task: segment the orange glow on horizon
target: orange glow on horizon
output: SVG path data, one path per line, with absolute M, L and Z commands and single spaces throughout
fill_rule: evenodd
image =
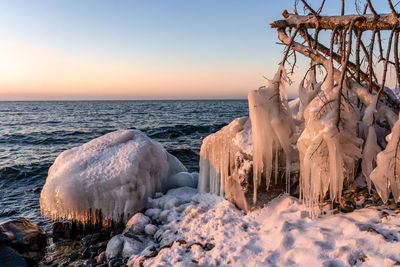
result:
M 0 44 L 0 71 L 1 75 L 0 82 L 0 100 L 6 100 L 21 99 L 25 100 L 34 99 L 47 99 L 68 98 L 69 94 L 73 99 L 86 98 L 114 98 L 119 99 L 128 98 L 132 99 L 139 98 L 194 98 L 225 97 L 242 98 L 247 96 L 247 92 L 257 88 L 265 82 L 260 71 L 248 66 L 233 67 L 210 64 L 210 66 L 198 65 L 185 66 L 182 62 L 175 62 L 171 63 L 163 62 L 153 66 L 146 62 L 113 62 L 99 58 L 91 58 L 90 55 L 69 54 L 36 45 L 12 41 L 2 40 Z

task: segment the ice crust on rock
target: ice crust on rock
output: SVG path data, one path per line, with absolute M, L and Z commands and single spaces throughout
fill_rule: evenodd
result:
M 73 219 L 83 222 L 96 218 L 96 212 L 101 211 L 102 219 L 112 219 L 116 221 L 129 219 L 131 215 L 145 207 L 148 198 L 156 192 L 166 190 L 166 184 L 168 177 L 178 173 L 187 171 L 180 161 L 166 151 L 159 143 L 152 140 L 139 130 L 119 130 L 102 136 L 80 146 L 65 151 L 60 154 L 50 168 L 46 182 L 41 193 L 40 202 L 41 210 L 44 215 L 56 219 L 60 218 Z
M 169 189 L 181 187 L 186 186 L 197 188 L 198 182 L 198 177 L 197 173 L 193 173 L 193 174 L 186 172 L 180 172 L 175 174 L 168 177 L 166 184 L 166 188 Z
M 247 117 L 242 117 L 234 120 L 228 125 L 217 132 L 206 137 L 203 141 L 200 153 L 200 168 L 198 188 L 200 192 L 209 192 L 225 197 L 235 203 L 240 207 L 245 210 L 249 209 L 244 193 L 246 188 L 242 186 L 248 183 L 247 179 L 252 167 L 252 152 L 251 123 Z
M 151 222 L 150 218 L 143 214 L 139 212 L 132 216 L 126 224 L 125 228 L 124 233 L 127 232 L 134 234 L 143 234 L 144 232 L 145 226 L 151 223 Z

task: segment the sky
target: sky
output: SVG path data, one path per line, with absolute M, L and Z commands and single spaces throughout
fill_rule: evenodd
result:
M 269 27 L 269 23 L 281 18 L 282 10 L 293 8 L 293 0 L 272 1 L 268 0 L 145 0 L 141 1 L 115 0 L 0 0 L 0 100 L 9 100 L 150 99 L 183 99 L 246 98 L 248 92 L 266 84 L 265 77 L 272 78 L 282 57 L 282 45 L 277 44 L 277 32 Z M 329 0 L 325 11 L 336 13 L 340 8 L 340 0 Z M 296 87 L 289 88 L 289 96 L 296 95 Z M 354 4 L 354 0 L 348 0 L 349 6 Z M 320 1 L 313 1 L 317 7 Z M 300 74 L 293 78 L 299 80 Z

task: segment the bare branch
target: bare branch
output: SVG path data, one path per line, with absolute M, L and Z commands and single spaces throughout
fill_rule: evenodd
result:
M 388 0 L 388 3 L 392 12 L 393 16 L 396 18 L 398 18 L 398 15 L 391 1 L 392 0 Z
M 345 4 L 344 0 L 342 0 L 341 3 L 342 3 L 341 10 L 341 16 L 345 15 L 344 14 L 345 8 Z
M 346 76 L 348 61 L 349 63 L 349 58 L 351 53 L 352 39 L 353 25 L 354 27 L 355 19 L 350 25 L 348 29 L 347 53 L 345 57 L 344 58 L 344 63 L 342 60 L 342 69 L 341 76 L 339 81 L 338 100 L 338 117 L 336 125 L 338 130 L 340 131 L 339 127 L 340 121 L 341 107 L 340 109 L 342 95 L 343 83 Z
M 305 0 L 301 0 L 305 7 L 318 19 L 320 17 L 319 14 L 312 9 Z
M 400 25 L 397 20 L 393 20 L 393 14 L 381 14 L 377 19 L 373 14 L 359 15 L 330 16 L 320 16 L 317 18 L 312 15 L 303 16 L 292 14 L 287 13 L 284 20 L 278 20 L 271 23 L 270 26 L 273 28 L 282 28 L 303 26 L 305 28 L 310 29 L 314 29 L 318 27 L 322 30 L 333 30 L 334 26 L 338 26 L 344 29 L 356 18 L 360 18 L 356 22 L 354 27 L 361 31 L 377 29 L 375 30 L 389 30 L 396 29 L 400 30 Z
M 376 20 L 380 17 L 375 10 L 372 5 L 371 1 L 369 0 L 367 0 L 367 5 L 368 3 L 369 8 L 373 14 Z
M 369 50 L 369 61 L 368 65 L 369 69 L 369 86 L 370 92 L 372 91 L 373 87 L 372 75 L 373 71 L 373 50 L 375 39 L 376 30 L 374 29 L 373 33 L 372 34 Z
M 318 16 L 321 12 L 325 3 L 325 0 L 323 0 L 320 7 L 317 11 Z
M 391 49 L 393 34 L 394 34 L 394 30 L 392 30 L 392 31 L 389 38 L 387 51 L 385 64 L 384 65 L 384 69 L 382 78 L 381 87 L 378 93 L 379 95 L 382 92 L 385 86 L 386 77 L 387 71 L 387 67 L 389 59 Z
M 399 31 L 397 31 L 395 32 L 394 47 L 394 59 L 396 74 L 397 80 L 397 84 L 399 87 L 400 83 L 400 66 L 399 62 L 398 47 L 399 35 Z

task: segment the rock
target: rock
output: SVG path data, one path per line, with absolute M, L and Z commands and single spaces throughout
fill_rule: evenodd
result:
M 152 140 L 139 130 L 120 130 L 102 136 L 80 146 L 62 152 L 51 167 L 40 197 L 40 207 L 45 216 L 53 218 L 66 218 L 84 222 L 90 221 L 97 222 L 104 218 L 125 222 L 136 212 L 145 208 L 148 198 L 153 196 L 157 192 L 166 190 L 166 182 L 169 176 L 186 170 L 182 163 L 176 158 L 170 154 L 157 142 Z
M 157 226 L 156 226 L 152 224 L 147 224 L 149 225 L 146 225 L 144 230 L 147 235 L 149 235 L 154 236 L 154 235 L 157 231 L 158 230 Z
M 68 258 L 72 261 L 74 261 L 78 259 L 79 255 L 77 253 L 73 252 L 74 253 L 70 253 L 68 256 Z
M 156 192 L 154 197 L 157 198 L 159 198 L 163 196 L 164 194 L 161 192 Z
M 98 265 L 99 264 L 103 263 L 105 259 L 106 253 L 105 251 L 104 251 L 100 253 L 96 260 L 97 260 Z
M 122 235 L 116 235 L 108 242 L 106 250 L 106 257 L 109 259 L 117 257 L 121 254 L 123 248 L 124 242 L 124 236 Z
M 169 189 L 181 187 L 186 186 L 196 188 L 198 183 L 198 174 L 193 176 L 191 173 L 185 172 L 180 172 L 178 173 L 173 175 L 167 178 L 166 187 Z
M 20 253 L 22 257 L 29 261 L 38 262 L 43 258 L 44 254 L 44 249 L 47 245 L 47 241 L 45 233 L 34 223 L 31 221 L 21 217 L 11 221 L 5 223 L 0 226 L 0 231 L 7 236 L 7 240 L 5 243 L 16 250 Z
M 163 222 L 164 223 L 168 221 L 168 215 L 172 212 L 169 210 L 165 210 L 161 212 L 159 218 L 160 222 Z
M 128 232 L 134 234 L 143 234 L 144 232 L 145 226 L 151 222 L 150 218 L 145 215 L 141 213 L 137 213 L 132 217 L 130 218 L 126 225 L 126 227 L 123 233 L 127 233 Z
M 110 240 L 107 245 L 106 252 L 106 258 L 109 259 L 121 257 L 125 259 L 130 257 L 135 254 L 140 254 L 140 253 L 143 249 L 147 243 L 142 242 L 139 238 L 135 237 L 131 238 L 132 237 L 127 237 L 123 235 L 117 235 Z
M 5 245 L 0 245 L 0 266 L 5 267 L 20 267 L 27 266 L 26 262 L 24 260 L 16 251 L 9 247 Z
M 159 220 L 160 212 L 161 214 L 161 209 L 157 208 L 151 208 L 146 210 L 145 215 L 149 217 L 154 221 L 155 221 Z
M 132 256 L 133 255 L 138 255 L 143 249 L 143 243 L 138 241 L 137 239 L 129 238 L 125 238 L 122 253 L 122 258 L 125 259 L 126 259 Z
M 169 210 L 180 205 L 181 203 L 178 198 L 174 198 L 176 197 L 172 198 L 166 201 L 165 205 L 164 206 L 164 210 Z
M 356 204 L 352 198 L 349 198 L 341 197 L 339 201 L 341 211 L 346 212 L 352 212 L 356 208 Z
M 96 234 L 92 235 L 90 234 L 82 238 L 81 242 L 84 247 L 88 247 L 100 240 L 100 234 Z

